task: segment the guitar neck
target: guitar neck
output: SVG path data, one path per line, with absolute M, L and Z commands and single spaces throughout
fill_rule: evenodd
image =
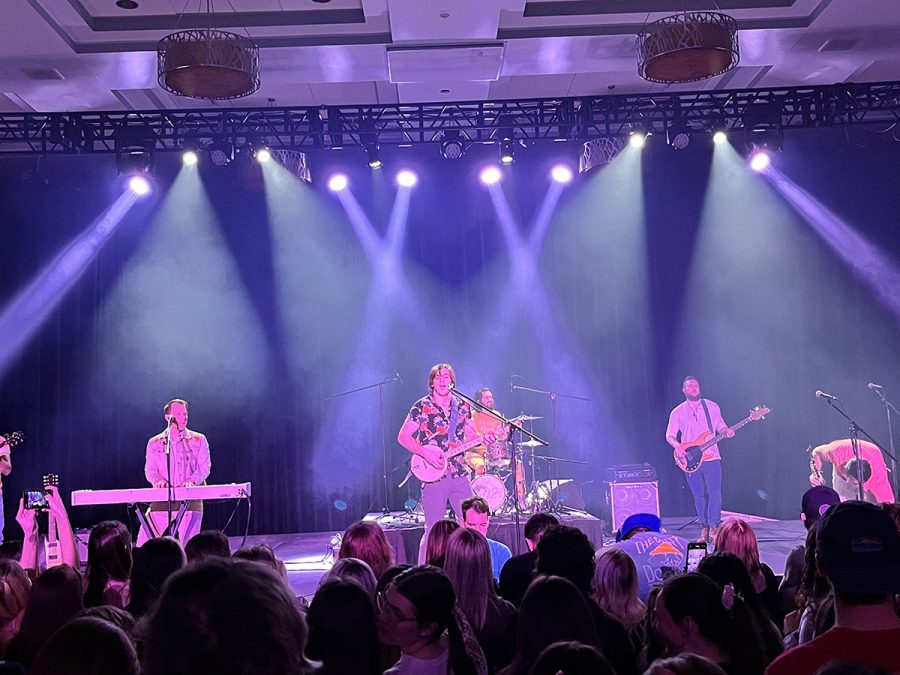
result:
M 726 438 L 725 432 L 721 432 L 700 446 L 699 450 L 703 451 L 716 444 Z M 753 420 L 752 417 L 749 416 L 728 428 L 735 432 L 739 430 Z
M 454 447 L 445 454 L 445 458 L 449 460 L 479 445 L 484 443 L 484 436 L 481 436 Z

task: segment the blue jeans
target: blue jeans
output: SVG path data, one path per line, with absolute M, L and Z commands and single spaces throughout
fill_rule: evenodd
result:
M 696 513 L 703 527 L 713 527 L 718 525 L 721 520 L 721 460 L 712 460 L 703 462 L 698 470 L 693 473 L 685 474 L 694 498 Z

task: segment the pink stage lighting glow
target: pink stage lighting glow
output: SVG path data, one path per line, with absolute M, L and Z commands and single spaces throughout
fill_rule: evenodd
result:
M 750 167 L 757 172 L 761 172 L 768 168 L 771 162 L 770 155 L 766 152 L 761 150 L 753 153 L 750 160 Z
M 416 174 L 409 170 L 401 170 L 397 175 L 396 179 L 398 184 L 403 187 L 410 187 L 414 186 L 417 182 L 417 178 Z
M 348 179 L 346 175 L 338 173 L 330 177 L 328 184 L 329 189 L 336 192 L 346 189 L 348 186 Z
M 567 183 L 571 181 L 573 177 L 573 172 L 568 166 L 562 165 L 557 165 L 552 168 L 551 173 L 552 179 L 558 183 Z
M 149 180 L 143 175 L 134 175 L 129 180 L 128 186 L 132 193 L 136 195 L 141 196 L 148 194 L 151 190 L 151 185 Z
M 480 178 L 482 182 L 488 185 L 495 184 L 500 181 L 502 175 L 500 169 L 495 166 L 489 166 L 481 171 Z

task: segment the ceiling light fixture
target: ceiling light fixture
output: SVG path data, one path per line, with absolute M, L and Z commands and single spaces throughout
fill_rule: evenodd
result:
M 736 20 L 722 13 L 701 11 L 689 12 L 685 11 L 645 25 L 636 38 L 638 55 L 638 73 L 644 80 L 661 83 L 686 83 L 714 77 L 734 68 L 740 59 Z

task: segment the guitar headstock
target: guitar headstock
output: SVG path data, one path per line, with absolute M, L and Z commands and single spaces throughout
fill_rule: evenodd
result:
M 758 421 L 764 419 L 771 411 L 767 406 L 761 405 L 763 406 L 757 406 L 751 410 L 749 415 L 750 419 L 754 421 Z
M 59 483 L 59 478 L 58 474 L 54 473 L 50 473 L 43 476 L 43 485 L 45 489 L 49 486 L 53 486 L 58 487 Z
M 24 434 L 20 431 L 16 431 L 4 436 L 5 442 L 1 447 L 7 446 L 12 447 L 20 443 L 24 440 Z

